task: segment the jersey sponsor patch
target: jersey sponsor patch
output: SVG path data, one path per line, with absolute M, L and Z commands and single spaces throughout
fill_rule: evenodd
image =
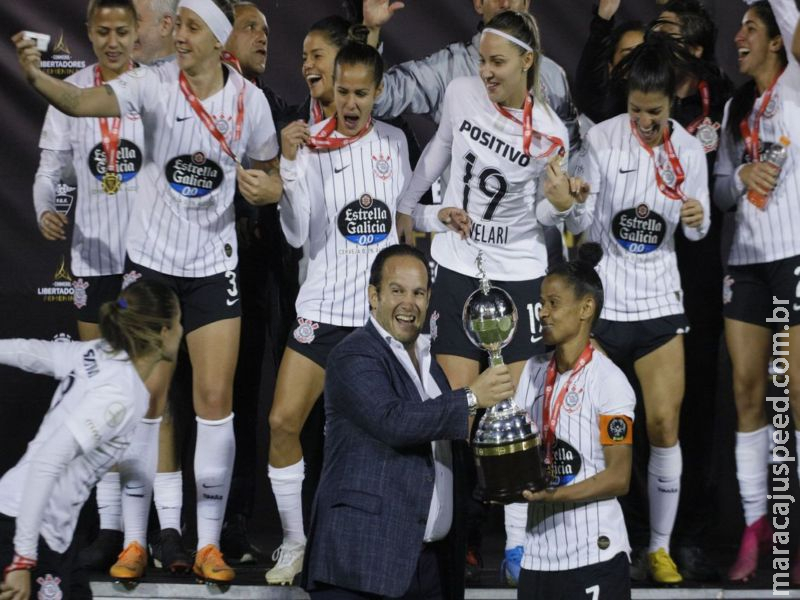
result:
M 122 183 L 126 183 L 135 177 L 140 170 L 142 165 L 142 152 L 135 144 L 125 139 L 120 139 L 118 148 L 115 173 L 118 175 Z M 95 146 L 90 152 L 87 160 L 89 170 L 93 177 L 101 182 L 108 171 L 106 154 L 101 143 Z
M 619 212 L 612 218 L 612 233 L 617 242 L 627 251 L 636 254 L 643 254 L 651 252 L 660 247 L 666 237 L 667 227 L 665 219 L 659 214 L 653 211 L 645 204 L 641 203 L 634 208 L 630 208 Z
M 580 454 L 576 448 L 564 441 L 557 438 L 553 452 L 553 465 L 552 472 L 553 478 L 552 483 L 554 487 L 564 486 L 572 482 L 580 471 L 582 466 L 582 459 Z
M 315 331 L 319 328 L 319 324 L 313 321 L 297 317 L 298 324 L 293 333 L 295 340 L 304 344 L 310 344 L 315 338 Z
M 385 203 L 372 197 L 368 194 L 362 194 L 358 200 L 349 203 L 340 211 L 337 222 L 340 233 L 350 242 L 363 246 L 367 246 L 379 243 L 387 238 L 392 228 L 392 218 L 391 211 Z
M 633 442 L 633 422 L 632 418 L 625 415 L 600 415 L 600 439 L 601 445 L 631 445 Z
M 191 155 L 180 155 L 168 161 L 165 167 L 165 176 L 171 188 L 183 197 L 188 199 L 195 198 L 201 198 L 209 194 L 214 190 L 220 187 L 224 179 L 224 175 L 222 167 L 213 161 L 207 159 L 202 152 L 197 152 Z

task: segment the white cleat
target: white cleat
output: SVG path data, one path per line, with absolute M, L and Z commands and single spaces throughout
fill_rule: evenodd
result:
M 296 542 L 286 541 L 272 553 L 272 559 L 276 561 L 274 566 L 266 572 L 265 577 L 267 583 L 271 585 L 292 585 L 294 579 L 302 570 L 304 556 L 305 544 Z

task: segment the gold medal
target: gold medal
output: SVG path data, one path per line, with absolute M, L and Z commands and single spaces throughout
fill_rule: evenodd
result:
M 118 174 L 113 172 L 107 172 L 103 175 L 101 184 L 104 192 L 109 195 L 114 195 L 119 191 L 121 184 L 121 180 Z

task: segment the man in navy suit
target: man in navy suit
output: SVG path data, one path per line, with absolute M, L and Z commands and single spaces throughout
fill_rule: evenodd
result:
M 306 552 L 303 583 L 313 599 L 398 598 L 463 598 L 465 546 L 462 527 L 457 526 L 460 473 L 471 418 L 477 409 L 489 407 L 513 394 L 513 386 L 507 366 L 491 367 L 468 387 L 450 391 L 446 378 L 430 354 L 428 337 L 419 335 L 427 314 L 431 280 L 427 261 L 419 251 L 403 244 L 382 249 L 371 268 L 369 294 L 372 316 L 366 325 L 343 340 L 330 354 L 325 385 L 326 434 L 323 472 L 315 500 Z

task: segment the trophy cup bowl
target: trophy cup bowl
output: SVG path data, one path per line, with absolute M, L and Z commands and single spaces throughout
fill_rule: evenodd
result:
M 522 493 L 525 489 L 537 491 L 546 487 L 545 473 L 540 452 L 541 438 L 537 427 L 527 412 L 519 407 L 510 398 L 500 402 L 486 411 L 479 423 L 472 444 L 477 471 L 478 491 L 483 500 L 498 503 L 525 502 Z M 517 309 L 511 297 L 505 290 L 492 286 L 482 272 L 481 287 L 469 296 L 464 306 L 462 318 L 465 333 L 472 343 L 488 352 L 491 366 L 503 363 L 501 351 L 511 340 L 515 331 L 518 319 Z

